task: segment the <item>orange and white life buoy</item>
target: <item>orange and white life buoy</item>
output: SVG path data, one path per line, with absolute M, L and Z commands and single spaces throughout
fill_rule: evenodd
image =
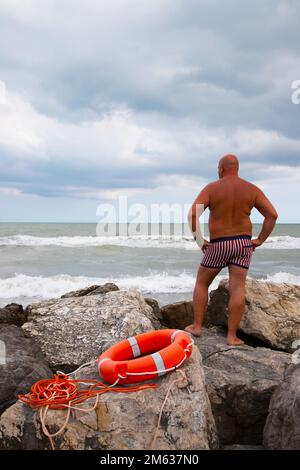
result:
M 140 334 L 121 341 L 111 347 L 100 356 L 98 360 L 98 368 L 100 376 L 107 382 L 111 384 L 119 383 L 120 384 L 142 382 L 163 375 L 181 366 L 191 354 L 193 341 L 186 331 L 170 329 L 152 331 Z

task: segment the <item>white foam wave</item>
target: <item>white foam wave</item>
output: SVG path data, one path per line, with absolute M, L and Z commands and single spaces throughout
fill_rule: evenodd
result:
M 194 249 L 199 249 L 191 237 L 171 236 L 88 236 L 73 236 L 45 237 L 41 237 L 25 235 L 15 235 L 10 237 L 0 237 L 0 246 L 51 246 L 74 247 L 81 247 L 114 246 L 139 247 L 143 248 L 150 247 L 162 247 Z
M 261 248 L 270 249 L 300 249 L 300 237 L 296 237 L 288 236 L 284 235 L 286 236 L 275 236 L 269 237 L 266 241 L 262 246 Z
M 189 250 L 197 250 L 199 249 L 191 237 L 185 236 L 108 236 L 69 236 L 47 237 L 41 237 L 25 235 L 21 234 L 7 237 L 0 237 L 0 246 L 29 246 L 33 247 L 42 246 L 81 247 L 114 246 L 120 246 L 136 248 L 173 248 Z M 274 236 L 269 238 L 259 249 L 300 249 L 300 237 L 285 236 Z
M 195 280 L 193 276 L 187 273 L 183 273 L 177 276 L 170 275 L 163 273 L 161 274 L 151 274 L 147 276 L 126 277 L 116 278 L 105 278 L 78 276 L 74 276 L 63 274 L 48 277 L 38 276 L 30 276 L 23 274 L 17 274 L 12 277 L 4 279 L 0 279 L 0 298 L 35 297 L 50 298 L 59 297 L 66 292 L 87 287 L 96 284 L 102 284 L 108 282 L 114 282 L 122 289 L 136 288 L 145 293 L 161 293 L 184 292 L 190 292 L 193 288 Z
M 144 294 L 160 294 L 185 293 L 189 294 L 193 291 L 195 280 L 195 276 L 189 272 L 184 272 L 179 275 L 170 275 L 167 273 L 155 273 L 144 276 L 125 277 L 115 278 L 107 278 L 80 276 L 73 276 L 65 274 L 61 274 L 47 277 L 41 276 L 30 276 L 23 274 L 17 274 L 12 277 L 4 279 L 0 279 L 0 298 L 4 299 L 33 298 L 44 299 L 53 298 L 57 298 L 66 292 L 83 288 L 88 287 L 94 284 L 103 284 L 107 282 L 115 282 L 122 289 L 136 288 Z M 259 280 L 300 285 L 300 276 L 285 272 L 279 272 L 266 278 Z M 220 281 L 225 275 L 218 275 L 210 287 L 210 290 L 217 288 Z
M 300 275 L 297 275 L 286 272 L 278 272 L 272 275 L 268 275 L 266 279 L 262 279 L 265 281 L 269 281 L 279 283 L 285 283 L 289 284 L 300 285 Z

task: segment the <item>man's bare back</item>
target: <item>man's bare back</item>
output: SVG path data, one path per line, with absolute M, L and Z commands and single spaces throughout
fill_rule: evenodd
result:
M 259 197 L 259 189 L 254 185 L 236 176 L 227 176 L 208 185 L 205 190 L 207 194 L 208 205 L 210 212 L 208 224 L 210 238 L 215 238 L 227 236 L 245 234 L 252 235 L 252 224 L 250 218 L 251 211 Z

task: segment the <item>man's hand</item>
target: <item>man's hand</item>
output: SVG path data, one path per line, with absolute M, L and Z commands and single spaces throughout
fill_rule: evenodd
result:
M 206 240 L 202 238 L 198 239 L 197 238 L 195 234 L 194 239 L 199 247 L 203 252 L 206 250 L 210 243 Z
M 262 245 L 262 241 L 258 238 L 254 239 L 252 239 L 251 242 L 253 247 L 253 251 L 258 247 Z
M 204 253 L 210 244 L 207 240 L 204 239 L 203 242 L 201 249 Z

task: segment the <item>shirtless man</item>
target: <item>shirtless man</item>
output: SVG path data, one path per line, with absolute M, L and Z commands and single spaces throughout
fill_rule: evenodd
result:
M 233 155 L 225 155 L 219 162 L 218 168 L 219 180 L 209 184 L 199 193 L 190 210 L 188 218 L 190 227 L 196 241 L 204 253 L 202 261 L 198 271 L 193 297 L 194 323 L 184 329 L 196 336 L 200 336 L 206 307 L 208 300 L 208 288 L 221 269 L 228 266 L 229 272 L 229 294 L 227 343 L 233 346 L 240 345 L 244 342 L 235 335 L 244 311 L 245 303 L 245 282 L 253 251 L 265 241 L 273 230 L 278 215 L 272 204 L 258 187 L 242 179 L 238 175 L 239 163 L 237 157 Z M 264 217 L 263 225 L 258 238 L 252 239 L 252 226 L 249 214 L 254 206 Z M 210 237 L 210 242 L 203 240 L 200 230 L 199 217 L 208 206 L 210 213 L 208 225 Z

